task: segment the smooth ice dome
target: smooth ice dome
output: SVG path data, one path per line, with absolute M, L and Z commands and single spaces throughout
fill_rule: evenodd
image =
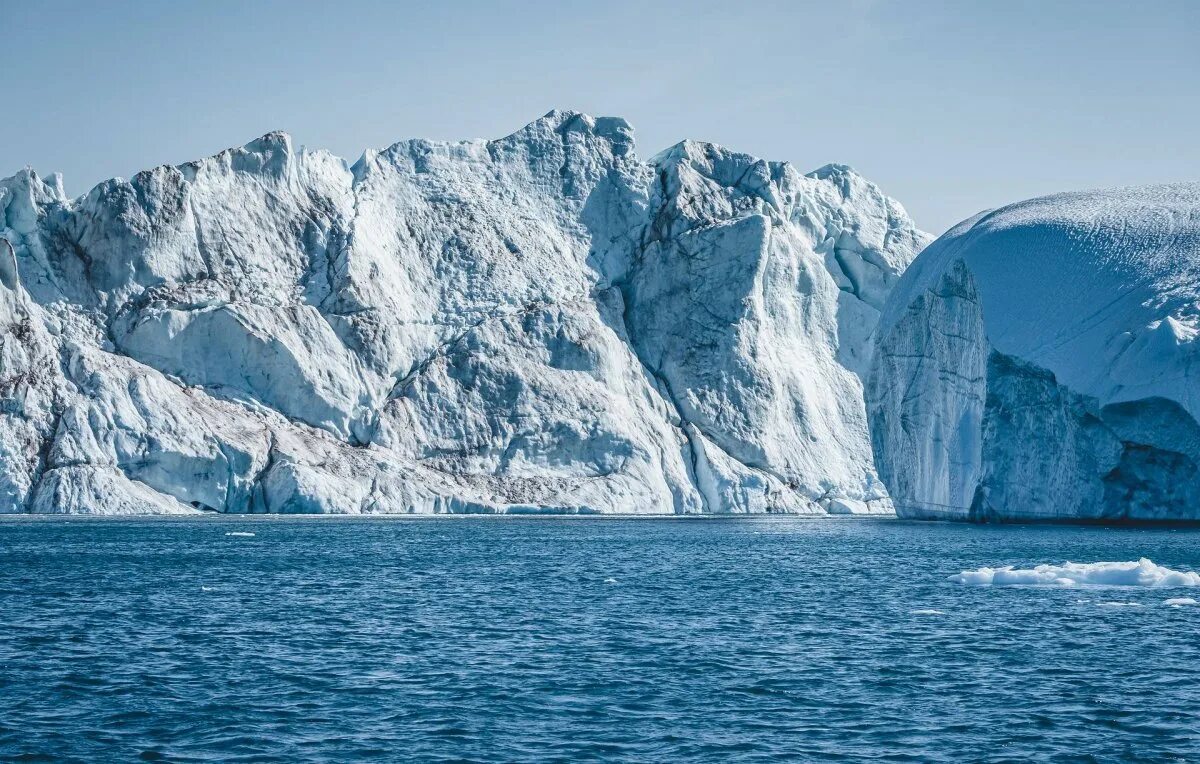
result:
M 900 514 L 913 517 L 991 519 L 1191 520 L 1200 517 L 1200 399 L 1192 373 L 1200 355 L 1200 184 L 1191 183 L 1055 195 L 1020 203 L 970 218 L 931 244 L 906 272 L 887 302 L 879 326 L 867 396 L 877 465 Z
M 998 568 L 985 567 L 951 576 L 950 580 L 959 584 L 975 586 L 1036 586 L 1059 587 L 1090 586 L 1152 587 L 1156 588 L 1200 586 L 1200 573 L 1174 570 L 1154 563 L 1150 559 L 1143 558 L 1138 561 L 1123 562 L 1067 563 L 1061 565 L 1043 564 L 1027 569 L 1020 569 L 1009 566 Z M 1165 604 L 1172 604 L 1183 600 L 1168 600 Z
M 0 388 L 0 512 L 167 513 L 171 512 L 891 512 L 873 462 L 861 379 L 870 365 L 876 320 L 901 272 L 928 240 L 896 203 L 848 168 L 833 165 L 809 174 L 710 144 L 686 141 L 643 163 L 625 120 L 554 111 L 505 139 L 451 143 L 412 140 L 367 153 L 352 166 L 325 152 L 299 149 L 281 132 L 203 160 L 107 181 L 76 200 L 28 169 L 0 182 Z

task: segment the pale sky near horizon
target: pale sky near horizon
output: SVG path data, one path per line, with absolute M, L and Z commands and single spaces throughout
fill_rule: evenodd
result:
M 639 154 L 645 158 L 684 138 L 705 140 L 809 170 L 833 161 L 851 165 L 904 204 L 919 225 L 935 234 L 982 209 L 1061 190 L 1200 179 L 1200 2 L 1073 1 L 660 3 L 647 0 L 407 3 L 378 0 L 342 0 L 336 4 L 279 0 L 184 2 L 44 2 L 0 0 L 0 178 L 30 164 L 42 175 L 61 170 L 69 194 L 81 194 L 101 180 L 164 163 L 181 164 L 282 128 L 299 144 L 329 149 L 353 162 L 366 147 L 379 148 L 404 138 L 451 139 L 501 137 L 555 107 L 625 117 L 635 126 Z

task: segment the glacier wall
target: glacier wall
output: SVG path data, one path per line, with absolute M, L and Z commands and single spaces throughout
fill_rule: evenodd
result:
M 929 246 L 901 279 L 883 311 L 866 391 L 876 461 L 899 514 L 910 517 L 983 520 L 1193 520 L 1200 517 L 1200 398 L 1194 378 L 1200 335 L 1200 184 L 1177 184 L 1057 195 L 1016 204 L 967 220 Z
M 888 494 L 875 469 L 861 382 L 871 368 L 875 325 L 900 274 L 928 241 L 898 204 L 846 167 L 830 166 L 809 174 L 705 143 L 684 142 L 645 162 L 637 158 L 627 122 L 554 111 L 505 139 L 456 143 L 403 141 L 350 165 L 326 152 L 298 149 L 280 132 L 206 159 L 103 183 L 81 198 L 67 198 L 60 179 L 24 170 L 0 184 L 0 512 L 137 513 L 216 512 L 747 512 L 846 513 L 891 512 Z M 1128 476 L 1148 469 L 1145 458 L 1129 461 Z

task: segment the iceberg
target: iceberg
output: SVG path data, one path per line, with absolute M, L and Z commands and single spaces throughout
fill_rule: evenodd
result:
M 1190 521 L 1200 519 L 1200 403 L 1193 374 L 1200 352 L 1200 183 L 1186 183 L 1061 194 L 1035 199 L 977 215 L 952 229 L 923 251 L 890 294 L 879 321 L 866 391 L 875 462 L 899 515 L 916 518 L 989 520 Z
M 831 165 L 809 174 L 708 143 L 685 141 L 645 162 L 636 156 L 631 126 L 623 120 L 555 110 L 502 140 L 444 143 L 407 139 L 350 163 L 276 132 L 205 159 L 103 182 L 80 198 L 68 198 L 57 175 L 44 179 L 28 168 L 0 183 L 0 512 L 107 513 L 479 513 L 538 512 L 887 514 L 893 508 L 875 466 L 863 393 L 878 317 L 905 267 L 929 241 L 895 200 L 845 166 Z
M 1200 602 L 1193 598 L 1169 598 L 1163 602 L 1164 605 L 1175 608 L 1200 605 Z
M 1137 561 L 1123 562 L 1065 563 L 1061 565 L 1043 564 L 1025 570 L 1009 566 L 997 568 L 984 567 L 950 576 L 950 581 L 968 586 L 1032 586 L 1055 587 L 1094 586 L 1119 587 L 1147 587 L 1156 588 L 1200 586 L 1200 573 L 1176 570 L 1158 565 L 1145 557 Z

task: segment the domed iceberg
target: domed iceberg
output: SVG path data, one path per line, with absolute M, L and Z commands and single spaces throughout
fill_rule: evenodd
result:
M 912 517 L 988 520 L 1178 521 L 1200 519 L 1200 379 L 1194 376 L 1200 362 L 1200 184 L 1186 183 L 1055 195 L 1019 203 L 970 218 L 931 244 L 905 273 L 883 310 L 867 390 L 872 436 L 878 466 L 899 514 Z

